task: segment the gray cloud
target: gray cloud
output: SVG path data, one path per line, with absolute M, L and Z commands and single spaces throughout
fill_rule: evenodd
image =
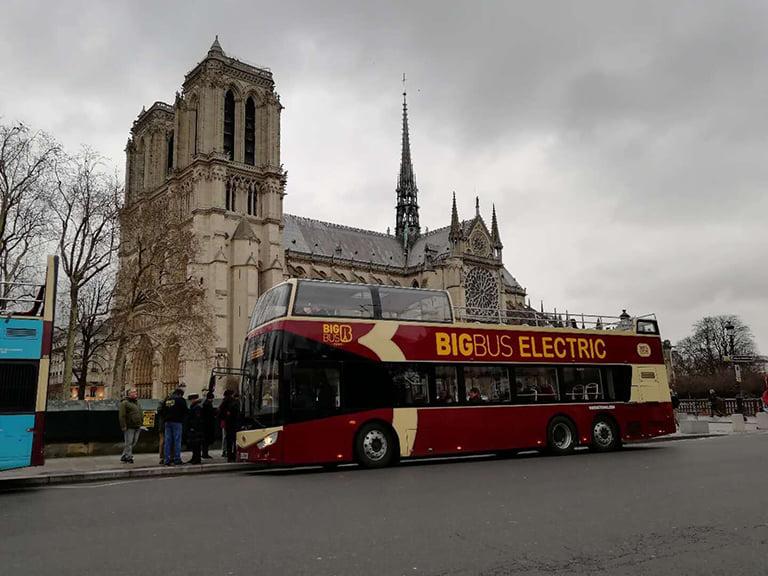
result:
M 679 340 L 702 314 L 737 313 L 752 326 L 762 351 L 768 351 L 766 248 L 768 116 L 763 111 L 768 95 L 768 5 L 750 2 L 578 2 L 549 4 L 534 2 L 279 3 L 224 2 L 220 8 L 202 2 L 67 4 L 7 2 L 0 28 L 1 115 L 51 131 L 72 148 L 85 141 L 108 154 L 118 167 L 131 123 L 142 106 L 157 100 L 171 101 L 185 74 L 202 57 L 217 32 L 227 53 L 273 69 L 283 104 L 283 158 L 290 175 L 286 211 L 384 231 L 394 220 L 394 190 L 399 158 L 401 72 L 408 72 L 413 153 L 424 224 L 432 228 L 448 224 L 451 191 L 456 190 L 463 216 L 472 215 L 476 193 L 487 216 L 494 202 L 499 213 L 507 266 L 537 300 L 562 309 L 614 313 L 627 306 L 634 312 L 657 311 L 667 337 Z

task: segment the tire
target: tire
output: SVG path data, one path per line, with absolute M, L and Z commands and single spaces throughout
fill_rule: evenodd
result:
M 390 429 L 384 424 L 375 422 L 364 425 L 359 431 L 356 437 L 355 444 L 355 452 L 357 461 L 362 467 L 369 468 L 382 468 L 392 464 L 396 457 L 396 443 Z
M 615 423 L 611 418 L 599 417 L 594 420 L 591 430 L 591 442 L 590 447 L 593 451 L 602 452 L 612 451 L 618 449 L 621 445 L 621 440 L 618 428 Z
M 562 416 L 557 416 L 550 421 L 547 433 L 547 446 L 548 452 L 554 455 L 565 455 L 573 452 L 576 446 L 577 438 L 575 427 L 571 420 Z

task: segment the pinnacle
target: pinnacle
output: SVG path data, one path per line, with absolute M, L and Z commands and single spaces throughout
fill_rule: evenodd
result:
M 208 56 L 218 55 L 225 56 L 225 54 L 219 42 L 218 36 L 216 34 L 215 39 L 210 48 L 208 52 Z

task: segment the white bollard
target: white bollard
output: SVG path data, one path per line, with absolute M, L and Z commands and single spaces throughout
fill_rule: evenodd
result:
M 709 434 L 709 424 L 707 421 L 695 420 L 682 420 L 680 423 L 680 432 L 683 434 Z
M 733 432 L 745 432 L 746 430 L 744 418 L 742 414 L 732 414 L 731 416 L 733 428 Z
M 768 430 L 768 412 L 761 411 L 757 413 L 756 422 L 757 420 L 757 429 L 762 430 Z

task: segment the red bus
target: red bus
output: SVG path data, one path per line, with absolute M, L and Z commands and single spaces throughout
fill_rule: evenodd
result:
M 365 467 L 383 467 L 402 458 L 411 458 L 543 449 L 565 455 L 581 445 L 600 451 L 616 450 L 625 441 L 642 440 L 676 431 L 657 321 L 652 318 L 630 318 L 627 314 L 610 328 L 598 318 L 597 329 L 580 329 L 553 316 L 523 310 L 518 317 L 508 314 L 498 323 L 456 322 L 449 295 L 446 291 L 292 279 L 269 290 L 256 303 L 245 343 L 241 385 L 241 403 L 246 425 L 237 435 L 238 460 L 276 465 L 330 464 L 356 462 Z

